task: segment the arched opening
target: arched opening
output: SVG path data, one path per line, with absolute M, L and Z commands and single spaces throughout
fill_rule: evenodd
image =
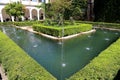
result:
M 40 17 L 39 19 L 42 20 L 44 19 L 44 11 L 42 9 L 39 11 Z
M 7 14 L 4 8 L 2 9 L 2 13 L 3 21 L 6 22 L 7 21 L 11 21 L 11 17 Z
M 25 18 L 25 20 L 29 20 L 30 16 L 30 14 L 29 9 L 26 8 L 24 16 Z
M 32 18 L 33 20 L 37 20 L 37 11 L 38 10 L 34 9 L 32 11 Z

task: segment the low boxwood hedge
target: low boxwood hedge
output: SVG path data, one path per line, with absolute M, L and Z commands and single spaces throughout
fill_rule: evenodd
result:
M 6 75 L 7 73 L 8 79 L 9 80 L 57 80 L 48 72 L 40 65 L 34 60 L 29 56 L 19 47 L 10 39 L 4 34 L 1 31 L 0 34 L 0 65 L 1 63 L 4 68 Z
M 76 21 L 76 23 L 87 23 L 91 24 L 96 27 L 100 27 L 111 28 L 120 29 L 120 24 L 118 23 L 113 23 L 101 22 L 96 22 L 84 21 Z
M 99 56 L 92 60 L 88 65 L 78 72 L 68 79 L 69 80 L 113 80 L 117 73 L 120 68 L 120 39 L 114 43 L 109 47 L 105 50 L 99 54 Z
M 32 26 L 33 24 L 37 24 L 42 22 L 36 21 L 25 21 L 23 22 L 13 22 L 14 25 L 19 26 Z
M 34 24 L 38 24 L 43 22 L 40 21 L 23 21 L 19 22 L 0 22 L 0 25 L 9 25 L 22 26 L 32 26 Z
M 46 26 L 42 24 L 35 24 L 34 26 L 33 24 L 33 29 L 36 31 L 44 33 L 52 36 L 59 37 L 66 36 L 78 33 L 88 31 L 92 29 L 92 25 L 88 24 L 81 24 L 73 25 L 61 26 L 63 27 L 55 26 Z

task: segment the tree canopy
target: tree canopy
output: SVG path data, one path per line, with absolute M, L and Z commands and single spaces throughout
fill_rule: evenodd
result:
M 10 16 L 14 16 L 15 18 L 20 16 L 24 15 L 25 9 L 24 5 L 23 5 L 19 2 L 12 2 L 14 3 L 9 3 L 5 6 L 5 10 L 8 15 Z

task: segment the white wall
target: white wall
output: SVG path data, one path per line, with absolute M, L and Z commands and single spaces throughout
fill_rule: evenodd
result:
M 41 3 L 30 1 L 22 1 L 22 4 L 27 5 L 38 5 L 39 4 L 40 6 Z
M 0 0 L 0 3 L 9 3 L 11 1 L 9 0 Z

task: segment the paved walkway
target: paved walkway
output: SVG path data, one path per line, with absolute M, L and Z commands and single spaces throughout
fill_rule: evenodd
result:
M 2 65 L 0 63 L 0 80 L 8 80 L 8 79 L 4 72 Z

